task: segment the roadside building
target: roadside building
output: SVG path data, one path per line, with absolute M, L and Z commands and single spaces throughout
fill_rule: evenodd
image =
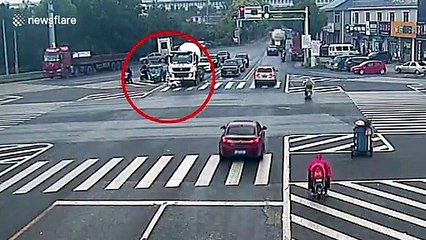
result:
M 365 54 L 372 51 L 388 51 L 394 56 L 404 61 L 409 60 L 414 51 L 412 47 L 415 43 L 417 24 L 417 0 L 377 0 L 373 1 L 361 0 L 337 0 L 321 8 L 326 12 L 328 20 L 327 26 L 323 27 L 323 40 L 328 43 L 352 43 L 360 52 Z

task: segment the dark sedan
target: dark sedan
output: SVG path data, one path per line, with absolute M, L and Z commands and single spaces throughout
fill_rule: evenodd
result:
M 221 160 L 229 157 L 252 158 L 262 160 L 265 152 L 265 132 L 267 129 L 267 127 L 261 125 L 259 122 L 250 120 L 238 120 L 229 122 L 226 126 L 222 126 L 221 128 L 223 131 L 219 144 L 219 155 Z
M 346 70 L 350 72 L 352 67 L 356 66 L 364 62 L 369 60 L 369 58 L 367 57 L 351 57 L 347 59 L 346 58 L 345 65 Z
M 221 68 L 221 75 L 222 77 L 235 76 L 239 77 L 241 74 L 241 63 L 239 60 L 235 59 L 228 59 L 230 60 L 225 60 Z

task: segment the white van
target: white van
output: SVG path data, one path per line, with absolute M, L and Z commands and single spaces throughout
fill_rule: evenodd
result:
M 330 44 L 328 48 L 329 52 L 329 56 L 345 55 L 356 55 L 360 53 L 354 48 L 355 47 L 351 44 Z

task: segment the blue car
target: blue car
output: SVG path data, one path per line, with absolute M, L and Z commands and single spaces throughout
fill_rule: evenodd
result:
M 355 56 L 350 55 L 347 55 L 343 56 L 337 56 L 328 63 L 328 68 L 332 70 L 338 70 L 336 71 L 342 70 L 346 70 L 346 66 L 345 63 L 347 59 Z

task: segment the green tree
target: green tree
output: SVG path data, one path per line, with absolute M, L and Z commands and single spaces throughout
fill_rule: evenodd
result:
M 293 8 L 298 9 L 303 9 L 307 6 L 309 9 L 309 31 L 312 36 L 316 34 L 321 32 L 322 27 L 326 25 L 327 21 L 327 17 L 325 13 L 325 12 L 318 8 L 318 7 L 315 2 L 315 0 L 297 0 Z M 298 28 L 301 28 L 303 23 L 298 22 Z M 303 33 L 303 29 L 299 29 L 299 31 Z

